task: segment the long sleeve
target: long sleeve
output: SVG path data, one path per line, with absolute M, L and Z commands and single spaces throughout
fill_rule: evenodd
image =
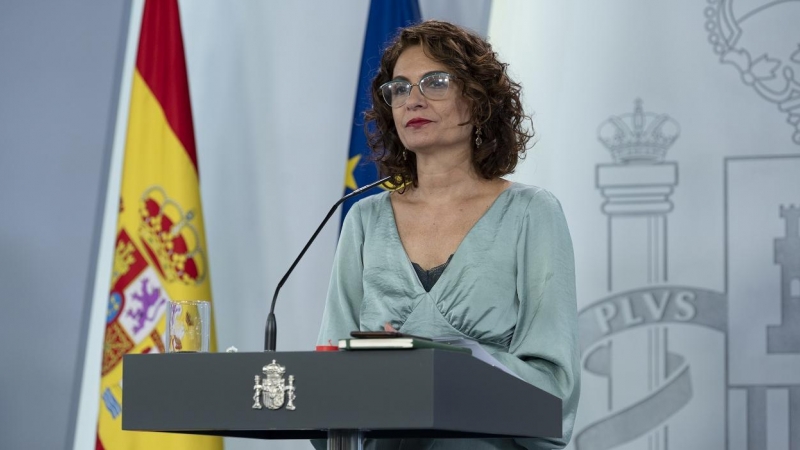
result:
M 508 352 L 495 354 L 496 358 L 528 382 L 562 399 L 563 429 L 563 438 L 553 440 L 531 439 L 517 439 L 517 443 L 531 449 L 564 447 L 571 437 L 580 391 L 580 359 L 577 330 L 577 308 L 573 249 L 566 222 L 559 201 L 547 191 L 541 190 L 530 200 L 517 241 L 517 288 L 519 303 L 517 322 Z
M 340 339 L 349 337 L 349 332 L 359 329 L 359 312 L 363 297 L 363 250 L 364 234 L 359 204 L 357 202 L 349 211 L 343 224 L 336 252 L 321 326 L 317 342 L 321 345 L 327 345 L 329 341 L 335 346 Z

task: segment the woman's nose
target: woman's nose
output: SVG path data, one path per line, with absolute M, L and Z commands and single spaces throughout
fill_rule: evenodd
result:
M 409 96 L 406 102 L 406 108 L 413 108 L 421 106 L 425 103 L 425 98 L 420 89 L 418 85 L 412 85 L 409 94 Z

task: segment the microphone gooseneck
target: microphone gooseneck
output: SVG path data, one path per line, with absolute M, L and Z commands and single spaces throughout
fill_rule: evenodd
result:
M 265 329 L 265 338 L 264 351 L 276 351 L 277 326 L 274 312 L 279 291 L 293 271 L 296 266 L 327 222 L 332 216 L 339 205 L 343 202 L 351 198 L 361 194 L 377 186 L 385 183 L 394 177 L 388 176 L 355 190 L 339 199 L 332 207 L 290 267 L 286 273 L 279 282 L 274 293 Z

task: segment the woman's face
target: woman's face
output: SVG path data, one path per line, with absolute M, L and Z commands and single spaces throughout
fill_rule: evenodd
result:
M 440 100 L 431 100 L 422 95 L 417 85 L 413 87 L 409 97 L 403 106 L 392 109 L 394 121 L 399 137 L 406 148 L 415 152 L 454 150 L 471 151 L 470 141 L 473 127 L 469 122 L 470 114 L 467 100 L 462 95 L 457 80 L 451 80 L 450 88 L 445 98 Z M 431 72 L 450 72 L 443 64 L 430 59 L 425 53 L 420 45 L 406 49 L 399 57 L 394 68 L 393 79 L 404 79 L 413 84 L 419 83 L 420 79 Z

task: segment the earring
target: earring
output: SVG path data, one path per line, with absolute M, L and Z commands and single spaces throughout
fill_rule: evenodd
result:
M 404 149 L 402 155 L 402 157 L 404 161 L 407 160 L 407 149 Z
M 480 127 L 478 127 L 476 131 L 476 133 L 475 144 L 476 148 L 481 146 L 482 142 L 483 142 L 482 137 L 482 128 Z

